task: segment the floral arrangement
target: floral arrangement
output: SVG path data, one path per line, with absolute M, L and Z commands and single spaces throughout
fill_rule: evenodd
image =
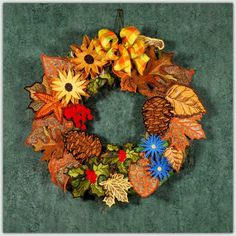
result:
M 119 35 L 107 29 L 99 30 L 97 37 L 91 40 L 85 35 L 81 45 L 72 44 L 69 56 L 63 58 L 59 57 L 41 56 L 44 72 L 42 82 L 37 82 L 25 89 L 29 92 L 31 100 L 29 107 L 34 111 L 34 118 L 30 135 L 26 140 L 26 144 L 33 146 L 35 151 L 43 152 L 42 160 L 47 162 L 52 182 L 65 190 L 71 191 L 74 198 L 92 195 L 101 198 L 110 207 L 117 202 L 128 202 L 128 195 L 135 194 L 144 198 L 150 196 L 169 178 L 179 172 L 187 156 L 186 148 L 190 145 L 190 140 L 205 138 L 205 134 L 199 122 L 206 111 L 200 100 L 190 85 L 195 70 L 187 69 L 177 65 L 172 61 L 173 53 L 163 52 L 164 44 L 162 40 L 141 35 L 139 30 L 133 26 L 121 28 Z M 132 93 L 139 93 L 146 97 L 142 110 L 143 120 L 146 130 L 142 140 L 137 144 L 127 143 L 122 146 L 103 144 L 97 135 L 86 133 L 88 122 L 93 120 L 93 113 L 86 105 L 87 100 L 99 92 L 103 86 L 119 87 L 121 91 L 128 91 Z

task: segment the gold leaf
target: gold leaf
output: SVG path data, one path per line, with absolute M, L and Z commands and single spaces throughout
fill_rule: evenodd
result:
M 107 204 L 108 201 L 109 204 L 113 202 L 113 201 L 115 198 L 119 201 L 124 202 L 128 202 L 127 190 L 130 188 L 131 188 L 131 184 L 128 182 L 128 178 L 124 178 L 124 175 L 120 174 L 112 174 L 110 178 L 105 181 L 101 182 L 100 184 L 106 191 L 106 196 L 104 199 L 104 200 Z M 110 199 L 113 198 L 113 200 Z M 114 204 L 110 204 L 112 205 Z
M 185 157 L 183 152 L 181 151 L 179 151 L 173 148 L 174 147 L 170 147 L 165 150 L 164 155 L 167 159 L 170 164 L 172 165 L 173 169 L 177 171 L 178 173 L 184 161 Z
M 188 116 L 197 114 L 202 113 L 206 113 L 206 111 L 199 99 L 192 89 L 181 85 L 173 85 L 167 92 L 167 94 L 166 99 L 170 102 L 174 109 L 174 113 L 177 115 L 184 116 Z
M 115 204 L 115 198 L 112 196 L 106 196 L 103 200 L 106 204 L 107 205 L 110 207 Z

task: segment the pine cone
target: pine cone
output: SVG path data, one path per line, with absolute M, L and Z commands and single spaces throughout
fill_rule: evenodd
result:
M 69 152 L 77 159 L 86 159 L 92 156 L 98 156 L 101 154 L 102 146 L 101 142 L 100 142 L 99 138 L 93 135 L 86 134 L 85 132 L 75 131 L 77 130 L 72 130 L 66 133 L 65 133 L 64 137 L 65 149 Z
M 143 116 L 144 122 L 146 129 L 149 134 L 157 134 L 161 135 L 168 129 L 170 120 L 172 116 L 172 108 L 170 103 L 166 100 L 160 97 L 154 97 L 148 100 L 147 100 L 143 106 Z

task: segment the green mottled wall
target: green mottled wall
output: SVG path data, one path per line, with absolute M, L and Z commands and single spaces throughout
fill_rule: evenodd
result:
M 4 232 L 232 232 L 232 66 L 232 4 L 75 4 L 4 4 L 3 12 L 4 24 L 4 52 L 3 91 L 4 159 L 3 168 L 4 172 L 3 203 L 4 214 L 3 223 Z M 46 164 L 39 161 L 40 154 L 24 146 L 24 141 L 31 130 L 32 112 L 26 109 L 29 102 L 28 96 L 23 87 L 41 79 L 43 72 L 39 58 L 41 53 L 58 56 L 66 55 L 72 42 L 80 42 L 83 34 L 95 36 L 98 29 L 105 27 L 114 29 L 114 24 L 117 8 L 123 8 L 125 16 L 125 25 L 136 25 L 144 34 L 165 39 L 167 51 L 176 51 L 174 59 L 180 65 L 197 69 L 193 84 L 209 112 L 202 121 L 207 137 L 207 141 L 195 141 L 190 150 L 190 156 L 182 172 L 161 187 L 153 196 L 143 200 L 131 197 L 129 205 L 119 205 L 107 209 L 100 201 L 73 199 L 69 193 L 65 194 L 51 183 Z M 93 131 L 107 140 L 120 144 L 127 141 L 138 141 L 143 131 L 140 109 L 144 99 L 140 96 L 118 91 L 110 92 L 107 97 L 99 96 L 93 106 L 96 111 L 97 117 L 93 127 Z

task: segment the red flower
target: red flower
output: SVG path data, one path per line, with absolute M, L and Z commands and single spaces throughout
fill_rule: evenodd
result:
M 118 153 L 119 160 L 120 162 L 124 162 L 126 158 L 126 152 L 123 150 L 119 150 Z
M 97 179 L 97 175 L 96 175 L 95 171 L 91 170 L 86 170 L 86 179 L 88 179 L 89 180 L 91 184 L 95 184 Z
M 76 127 L 76 128 L 80 128 L 82 130 L 86 130 L 86 127 L 85 122 L 88 120 L 92 120 L 93 118 L 93 116 L 91 114 L 91 110 L 85 106 L 80 104 L 74 104 L 76 105 L 70 104 L 64 110 L 64 115 L 67 120 L 68 120 L 72 119 Z

